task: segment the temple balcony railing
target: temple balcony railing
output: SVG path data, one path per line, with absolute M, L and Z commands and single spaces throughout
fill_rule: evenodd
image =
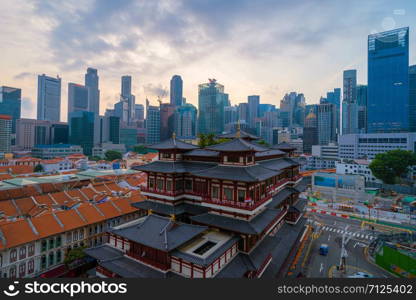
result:
M 173 197 L 181 195 L 185 193 L 183 190 L 169 191 L 171 190 L 162 190 L 154 188 L 144 187 L 142 187 L 141 190 L 143 192 L 153 193 L 156 194 L 168 196 L 172 196 Z
M 259 200 L 255 201 L 248 199 L 243 202 L 239 201 L 224 200 L 214 199 L 210 197 L 205 197 L 203 198 L 203 202 L 216 205 L 225 206 L 229 207 L 234 208 L 249 210 L 253 210 L 260 206 L 271 199 L 272 197 L 271 195 L 267 195 Z
M 96 268 L 96 272 L 97 272 L 109 278 L 113 278 L 118 276 L 114 273 L 99 265 Z
M 299 181 L 301 179 L 302 179 L 303 176 L 299 174 L 296 175 L 292 177 L 291 177 L 290 181 L 291 183 L 295 183 Z
M 145 264 L 149 265 L 155 268 L 159 269 L 163 271 L 167 271 L 169 268 L 167 265 L 153 260 L 149 259 L 134 252 L 129 250 L 129 251 L 126 252 L 126 255 Z

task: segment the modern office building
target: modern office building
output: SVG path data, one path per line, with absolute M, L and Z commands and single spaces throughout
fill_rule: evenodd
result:
M 99 115 L 100 111 L 100 100 L 99 79 L 97 69 L 92 68 L 88 68 L 86 73 L 85 76 L 85 85 L 88 89 L 88 96 L 89 100 L 88 101 L 89 106 L 88 110 L 95 113 L 97 115 Z
M 123 101 L 121 100 L 114 105 L 114 110 L 112 114 L 120 119 L 120 121 L 124 124 L 128 124 L 129 116 L 128 106 L 128 102 L 127 101 Z
M 337 111 L 335 105 L 330 103 L 321 104 L 317 105 L 317 117 L 318 139 L 318 145 L 326 145 L 330 143 L 335 143 L 337 135 L 336 132 L 336 115 Z
M 176 105 L 173 105 L 169 103 L 160 103 L 160 138 L 161 140 L 165 140 L 172 136 L 174 130 L 175 116 L 174 116 L 176 109 Z
M 73 83 L 69 83 L 68 86 L 68 124 L 70 119 L 70 115 L 72 112 L 85 111 L 89 111 L 89 91 L 88 87 L 79 84 Z
M 148 105 L 148 101 L 147 100 L 146 111 L 146 143 L 150 145 L 153 144 L 160 142 L 160 108 L 157 106 L 152 106 Z
M 135 117 L 135 97 L 132 93 L 132 77 L 128 75 L 126 75 L 121 77 L 121 97 L 120 102 L 126 102 L 127 104 L 127 120 L 128 124 L 130 124 L 134 121 Z
M 120 144 L 124 144 L 127 151 L 131 151 L 136 144 L 137 146 L 137 128 L 130 126 L 132 127 L 128 127 L 120 128 Z
M 88 156 L 92 154 L 92 150 L 94 146 L 95 142 L 97 138 L 97 129 L 94 127 L 98 125 L 96 122 L 96 116 L 94 112 L 82 111 L 74 111 L 69 114 L 69 140 L 70 144 L 76 145 L 80 145 L 83 149 L 83 153 Z
M 372 173 L 371 169 L 369 168 L 370 160 L 361 159 L 357 159 L 351 160 L 344 159 L 343 161 L 338 161 L 336 164 L 336 173 L 339 174 L 343 174 L 341 175 L 347 174 L 360 175 L 364 177 L 366 182 L 382 183 L 382 181 L 376 178 Z
M 9 115 L 0 115 L 0 158 L 4 157 L 4 154 L 9 153 L 11 149 L 11 143 L 12 123 L 12 117 Z
M 358 115 L 357 92 L 357 70 L 345 70 L 343 73 L 343 90 L 342 113 L 342 134 L 350 134 L 358 132 Z
M 336 163 L 340 160 L 338 157 L 338 146 L 335 144 L 330 144 L 326 145 L 312 145 L 312 151 L 311 155 L 306 157 L 306 163 L 304 167 L 305 170 L 313 170 L 336 169 Z
M 176 135 L 179 139 L 183 139 L 188 140 L 195 139 L 197 135 L 197 110 L 195 106 L 191 104 L 185 104 L 176 108 L 175 117 L 175 131 Z
M 319 142 L 318 137 L 318 116 L 317 118 L 318 110 L 318 105 L 308 105 L 306 109 L 308 113 L 305 118 L 304 124 L 303 135 L 303 152 L 306 153 L 311 153 L 313 144 L 314 145 L 318 145 Z
M 226 126 L 228 124 L 236 123 L 238 120 L 238 106 L 236 105 L 234 106 L 226 106 L 224 109 L 224 126 Z
M 248 124 L 249 116 L 249 108 L 248 103 L 239 103 L 238 108 L 238 117 L 240 121 L 241 124 L 243 120 L 245 122 Z
M 214 79 L 210 79 L 208 83 L 201 84 L 199 85 L 198 108 L 199 106 L 198 127 L 199 133 L 207 134 L 211 133 L 218 134 L 224 132 L 224 108 L 229 105 L 228 94 L 224 93 L 224 86 L 220 84 Z
M 410 132 L 416 132 L 416 65 L 413 65 L 409 67 L 409 126 Z
M 26 151 L 29 150 L 29 151 L 36 145 L 61 144 L 68 144 L 68 139 L 69 131 L 68 124 L 63 122 L 55 122 L 43 120 L 39 120 L 22 118 L 22 119 L 17 120 L 16 127 L 16 145 L 17 149 Z
M 305 110 L 305 98 L 302 93 L 298 94 L 297 92 L 292 92 L 285 95 L 280 102 L 280 112 L 279 110 L 280 127 L 285 127 L 290 128 L 299 126 L 302 127 L 304 126 Z
M 143 121 L 144 119 L 144 108 L 143 104 L 135 104 L 135 119 L 138 121 Z
M 95 126 L 94 131 L 95 131 L 94 136 L 94 145 L 106 143 L 120 144 L 120 119 L 115 116 L 96 116 Z
M 58 75 L 56 78 L 47 76 L 44 74 L 38 76 L 38 85 L 37 108 L 37 119 L 42 120 L 58 122 L 60 121 L 61 103 L 61 79 Z
M 260 96 L 258 95 L 250 95 L 252 96 L 248 96 L 248 121 L 250 128 L 256 128 L 255 123 L 256 125 L 256 118 L 260 117 L 259 116 Z
M 180 75 L 175 75 L 171 78 L 170 85 L 170 104 L 174 106 L 181 106 L 183 103 L 183 81 Z
M 49 145 L 36 145 L 32 148 L 32 152 L 31 152 L 33 157 L 44 159 L 51 159 L 55 158 L 64 157 L 75 154 L 82 154 L 83 150 L 81 146 L 77 145 L 65 144 L 59 144 L 51 145 L 47 144 Z
M 366 85 L 357 85 L 357 96 L 358 120 L 357 118 L 358 126 L 358 133 L 366 133 L 367 131 L 367 94 L 368 90 Z
M 327 92 L 326 98 L 321 98 L 320 103 L 324 104 L 325 103 L 331 103 L 335 105 L 337 110 L 336 117 L 336 124 L 337 134 L 340 134 L 340 124 L 341 116 L 340 118 L 341 112 L 341 89 L 339 88 L 334 88 L 334 90 L 329 92 Z
M 367 114 L 368 124 L 367 133 L 392 132 L 404 132 L 409 131 L 410 124 L 409 123 L 409 28 L 405 27 L 389 31 L 368 35 L 368 109 Z
M 4 86 L 0 86 L 0 114 L 7 115 L 11 116 L 12 124 L 11 132 L 13 135 L 16 131 L 16 123 L 17 119 L 20 119 L 21 115 L 21 89 L 17 88 L 10 87 Z
M 373 159 L 379 153 L 383 153 L 391 150 L 398 149 L 416 151 L 416 133 L 369 133 L 365 134 L 352 134 L 340 136 L 338 140 L 339 148 L 339 157 L 349 159 Z

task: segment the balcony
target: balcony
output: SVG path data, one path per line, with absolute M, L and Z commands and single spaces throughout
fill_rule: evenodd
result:
M 267 195 L 260 200 L 255 202 L 251 200 L 245 200 L 245 202 L 232 201 L 226 200 L 213 199 L 209 197 L 204 197 L 202 202 L 218 205 L 224 206 L 241 209 L 249 210 L 251 211 L 255 209 L 266 202 L 271 199 L 272 195 Z
M 303 176 L 299 174 L 295 176 L 293 176 L 290 180 L 290 182 L 296 182 L 303 177 Z
M 131 251 L 127 251 L 126 254 L 128 256 L 143 263 L 151 266 L 158 269 L 164 271 L 166 271 L 170 268 L 165 264 L 161 263 L 150 259 L 140 255 L 136 253 Z
M 99 266 L 96 267 L 96 271 L 101 274 L 107 277 L 108 278 L 113 278 L 117 276 L 117 275 L 110 271 L 99 265 Z
M 184 191 L 182 190 L 175 191 L 163 190 L 156 189 L 152 188 L 144 187 L 140 190 L 143 192 L 145 192 L 152 193 L 162 195 L 174 197 L 177 196 L 184 194 Z

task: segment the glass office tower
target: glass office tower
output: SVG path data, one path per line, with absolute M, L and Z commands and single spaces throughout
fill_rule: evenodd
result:
M 369 35 L 368 40 L 368 96 L 367 129 L 369 133 L 386 132 L 404 132 L 409 130 L 409 28 L 407 27 Z

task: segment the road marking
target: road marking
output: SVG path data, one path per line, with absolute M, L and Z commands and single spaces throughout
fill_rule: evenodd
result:
M 343 234 L 344 232 L 342 229 L 340 233 Z
M 337 233 L 340 233 L 341 230 L 339 229 L 338 228 Z
M 369 239 L 370 235 L 366 235 L 366 239 Z
M 325 227 L 324 225 L 323 230 L 327 230 L 328 229 L 326 225 Z
M 357 235 L 356 231 L 353 235 L 353 237 L 356 237 Z
M 349 225 L 346 225 L 345 229 L 346 231 L 349 227 Z
M 329 233 L 328 240 L 329 242 L 331 235 Z
M 318 272 L 322 273 L 323 269 L 323 263 L 321 263 L 320 267 L 320 271 Z

